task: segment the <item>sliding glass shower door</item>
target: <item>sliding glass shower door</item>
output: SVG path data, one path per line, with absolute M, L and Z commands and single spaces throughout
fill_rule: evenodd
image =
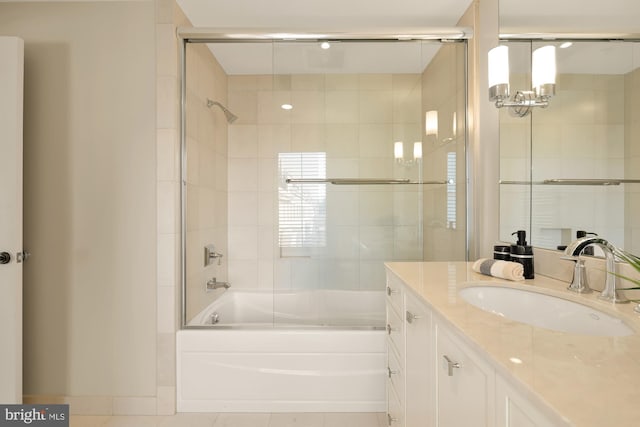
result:
M 465 260 L 465 120 L 464 44 L 417 41 L 389 42 L 339 41 L 323 44 L 316 42 L 279 42 L 273 44 L 273 69 L 271 90 L 258 90 L 257 130 L 259 143 L 264 133 L 274 149 L 265 169 L 276 168 L 273 215 L 273 258 L 274 324 L 281 325 L 379 327 L 384 325 L 385 261 Z
M 351 39 L 320 41 L 231 40 L 225 39 L 189 41 L 185 48 L 184 96 L 183 281 L 183 311 L 186 324 L 197 318 L 214 316 L 219 325 L 251 324 L 272 327 L 382 327 L 384 323 L 385 261 L 449 261 L 466 259 L 466 40 L 444 42 L 433 40 Z

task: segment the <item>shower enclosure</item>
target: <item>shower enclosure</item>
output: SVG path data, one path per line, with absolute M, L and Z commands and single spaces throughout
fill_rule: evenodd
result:
M 347 410 L 384 410 L 384 261 L 466 260 L 466 38 L 464 29 L 454 29 L 443 34 L 399 37 L 384 36 L 270 35 L 203 35 L 197 31 L 183 31 L 182 110 L 182 328 L 178 335 L 178 407 L 182 410 Z M 201 385 L 227 377 L 246 385 L 219 393 Z M 287 385 L 274 392 L 275 382 Z

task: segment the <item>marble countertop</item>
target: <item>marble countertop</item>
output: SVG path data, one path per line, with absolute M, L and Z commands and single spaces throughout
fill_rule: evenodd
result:
M 567 283 L 538 275 L 534 279 L 521 282 L 512 282 L 475 273 L 471 268 L 472 263 L 460 262 L 390 262 L 385 264 L 389 272 L 396 276 L 462 335 L 467 343 L 475 350 L 485 355 L 499 373 L 510 376 L 522 391 L 541 400 L 572 425 L 600 427 L 607 426 L 640 426 L 640 316 L 632 311 L 635 304 L 611 304 L 597 299 L 598 292 L 582 295 L 566 291 Z M 491 282 L 504 286 L 542 292 L 585 304 L 619 317 L 638 333 L 624 337 L 605 337 L 578 335 L 534 327 L 486 312 L 466 302 L 458 295 L 458 291 L 472 282 Z

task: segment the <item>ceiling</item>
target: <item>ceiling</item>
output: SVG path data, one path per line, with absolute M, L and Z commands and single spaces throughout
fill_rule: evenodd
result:
M 309 0 L 226 0 L 221 1 L 201 0 L 176 0 L 194 27 L 212 28 L 221 33 L 232 32 L 242 29 L 268 33 L 316 33 L 322 35 L 338 35 L 348 33 L 373 34 L 420 34 L 428 29 L 453 28 L 473 0 L 397 0 L 393 2 L 386 0 L 325 0 L 321 2 Z M 322 50 L 317 43 L 282 43 L 277 46 L 262 43 L 244 44 L 223 44 L 209 45 L 216 58 L 228 74 L 315 73 L 420 73 L 437 51 L 438 45 L 404 42 L 399 44 L 383 43 L 334 43 L 330 49 Z
M 334 33 L 360 33 L 391 34 L 423 33 L 431 29 L 454 27 L 473 0 L 325 0 L 321 2 L 310 0 L 176 0 L 194 27 L 210 28 L 224 34 L 238 28 L 260 32 L 283 31 L 327 34 Z M 353 49 L 346 43 L 323 53 L 313 45 L 292 47 L 290 42 L 289 47 L 280 49 L 292 55 L 288 62 L 269 44 L 241 44 L 209 46 L 228 74 L 269 74 L 273 72 L 420 72 L 435 53 L 434 49 L 425 46 L 417 55 L 413 47 L 398 51 L 389 49 L 389 44 L 365 47 L 361 45 Z M 528 34 L 551 33 L 574 34 L 640 34 L 640 0 L 499 0 L 501 34 Z
M 278 28 L 290 31 L 323 32 L 374 32 L 416 29 L 422 29 L 430 27 L 447 27 L 454 26 L 473 0 L 325 0 L 321 1 L 305 0 L 176 0 L 180 6 L 195 27 L 206 27 L 219 29 L 232 28 L 259 29 L 271 29 Z

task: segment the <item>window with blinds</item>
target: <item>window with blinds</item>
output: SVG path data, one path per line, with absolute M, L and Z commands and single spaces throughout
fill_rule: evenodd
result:
M 447 152 L 447 179 L 449 183 L 447 185 L 447 228 L 452 229 L 456 229 L 456 156 L 456 152 Z
M 279 248 L 316 248 L 326 246 L 326 184 L 318 183 L 286 183 L 287 178 L 326 179 L 326 152 L 299 152 L 297 153 L 279 153 L 278 158 L 279 175 L 280 175 L 278 214 L 279 228 Z

